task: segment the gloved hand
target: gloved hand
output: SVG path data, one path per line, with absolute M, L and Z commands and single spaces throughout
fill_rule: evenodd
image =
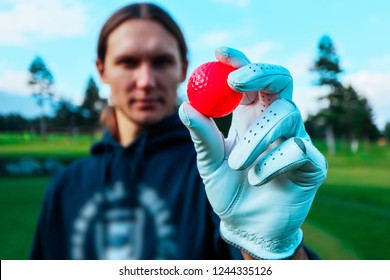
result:
M 197 152 L 197 162 L 199 171 L 205 185 L 208 198 L 214 210 L 221 218 L 220 228 L 222 237 L 229 243 L 239 248 L 253 257 L 263 259 L 291 259 L 302 243 L 303 234 L 300 228 L 308 213 L 317 190 L 326 177 L 327 163 L 324 157 L 313 145 L 306 131 L 299 111 L 292 101 L 292 79 L 290 73 L 283 67 L 268 64 L 252 63 L 239 51 L 228 48 L 221 48 L 216 50 L 216 56 L 219 61 L 239 68 L 231 73 L 228 78 L 229 85 L 235 90 L 243 93 L 243 98 L 240 104 L 233 112 L 232 124 L 227 139 L 223 137 L 212 119 L 202 115 L 188 103 L 183 103 L 179 109 L 180 118 L 189 130 Z

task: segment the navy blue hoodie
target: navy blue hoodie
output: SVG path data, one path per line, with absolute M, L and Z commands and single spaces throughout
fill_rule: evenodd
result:
M 71 164 L 67 169 L 56 177 L 47 189 L 37 228 L 31 256 L 32 259 L 220 259 L 241 258 L 240 252 L 227 245 L 219 236 L 219 220 L 212 210 L 206 197 L 203 184 L 196 166 L 196 153 L 188 131 L 175 114 L 152 127 L 128 147 L 121 147 L 107 132 L 101 141 L 91 147 L 91 156 Z

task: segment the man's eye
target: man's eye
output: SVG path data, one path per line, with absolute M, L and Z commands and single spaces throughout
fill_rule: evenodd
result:
M 153 60 L 153 67 L 159 69 L 168 67 L 172 65 L 173 63 L 172 59 L 171 59 L 167 57 L 160 57 L 162 58 L 157 58 Z
M 118 65 L 119 64 L 125 67 L 126 68 L 132 69 L 137 67 L 139 65 L 139 61 L 135 59 L 127 58 L 126 59 L 122 59 L 118 61 Z

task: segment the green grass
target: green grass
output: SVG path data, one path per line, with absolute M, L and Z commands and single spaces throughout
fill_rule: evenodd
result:
M 329 185 L 325 184 L 318 193 L 306 223 L 309 229 L 304 231 L 307 238 L 306 243 L 318 253 L 323 259 L 390 259 L 390 239 L 387 237 L 390 232 L 390 188 L 375 187 L 369 186 L 346 187 L 339 185 Z M 327 236 L 330 236 L 337 240 L 338 246 L 328 247 Z M 309 231 L 314 228 L 314 233 Z
M 36 224 L 45 187 L 48 182 L 48 177 L 0 177 L 0 219 L 1 223 L 0 238 L 0 259 L 27 259 L 30 251 Z
M 306 243 L 318 253 L 323 259 L 390 259 L 390 241 L 388 237 L 390 230 L 390 147 L 372 147 L 370 153 L 363 152 L 353 155 L 345 153 L 334 157 L 328 157 L 329 165 L 328 177 L 318 192 L 304 227 Z
M 87 155 L 91 144 L 98 139 L 98 136 L 80 135 L 75 136 L 59 134 L 49 134 L 46 140 L 42 141 L 38 134 L 15 134 L 9 133 L 7 134 L 0 134 L 0 159 L 4 159 L 9 160 L 29 157 L 38 159 L 51 158 L 58 158 L 67 161 Z
M 2 224 L 0 231 L 0 259 L 27 259 L 30 251 L 36 223 L 43 196 L 44 190 L 49 180 L 49 176 L 33 177 L 12 177 L 0 176 L 0 220 Z M 83 135 L 74 136 L 61 134 L 49 134 L 46 140 L 42 141 L 38 134 L 18 134 L 8 133 L 6 134 L 0 134 L 0 164 L 9 161 L 16 161 L 22 158 L 33 158 L 37 160 L 54 159 L 58 160 L 66 164 L 81 157 L 88 155 L 90 145 L 97 139 L 97 136 Z
M 358 153 L 353 154 L 339 145 L 341 151 L 335 157 L 327 157 L 329 164 L 328 176 L 324 184 L 320 187 L 308 217 L 303 227 L 305 235 L 305 244 L 315 251 L 322 259 L 390 259 L 390 188 L 390 146 L 380 147 L 373 145 L 368 148 L 362 145 Z M 2 224 L 0 231 L 0 259 L 27 259 L 29 253 L 36 223 L 45 187 L 50 177 L 0 177 L 0 220 Z M 62 135 L 49 135 L 47 142 L 42 142 L 36 134 L 29 138 L 22 135 L 0 134 L 0 160 L 14 160 L 26 156 L 39 159 L 52 158 L 57 158 L 65 162 L 87 155 L 90 143 L 95 139 L 88 136 L 71 137 Z M 315 145 L 325 152 L 324 144 L 320 142 Z

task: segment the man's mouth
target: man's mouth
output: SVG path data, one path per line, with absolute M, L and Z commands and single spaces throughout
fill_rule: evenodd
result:
M 163 98 L 160 97 L 156 98 L 138 98 L 140 99 L 134 98 L 129 101 L 129 105 L 138 107 L 141 109 L 147 110 L 148 109 L 152 109 L 156 107 L 157 106 L 165 104 L 165 100 Z

